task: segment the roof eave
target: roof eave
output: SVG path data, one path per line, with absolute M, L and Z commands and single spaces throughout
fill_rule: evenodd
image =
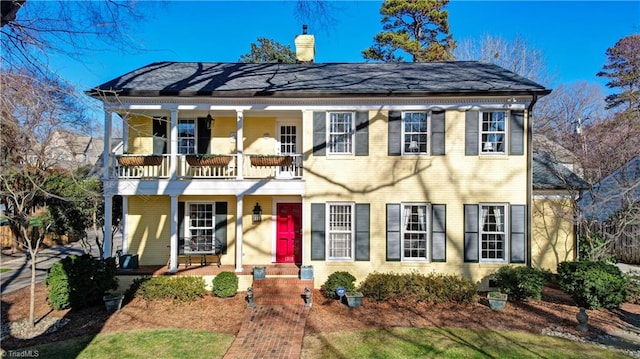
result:
M 89 96 L 96 98 L 107 97 L 180 97 L 207 97 L 230 98 L 265 97 L 292 98 L 345 97 L 343 96 L 356 97 L 410 97 L 443 96 L 530 96 L 534 94 L 541 96 L 551 93 L 551 90 L 547 89 L 485 91 L 471 90 L 449 91 L 371 91 L 359 92 L 337 91 L 190 91 L 156 90 L 113 90 L 95 89 L 84 92 Z

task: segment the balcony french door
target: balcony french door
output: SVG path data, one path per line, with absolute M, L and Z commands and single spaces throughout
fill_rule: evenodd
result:
M 278 132 L 279 154 L 286 155 L 296 155 L 298 152 L 299 145 L 298 141 L 299 137 L 298 133 L 299 129 L 297 125 L 289 124 L 283 124 L 278 126 Z M 296 156 L 292 165 L 279 167 L 277 170 L 277 177 L 292 177 L 296 175 L 295 170 L 298 166 L 301 159 L 297 156 Z

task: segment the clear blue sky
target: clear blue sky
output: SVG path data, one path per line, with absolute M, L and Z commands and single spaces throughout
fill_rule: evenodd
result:
M 360 52 L 371 45 L 374 35 L 381 31 L 380 1 L 332 1 L 336 21 L 327 28 L 315 28 L 316 24 L 296 17 L 293 12 L 296 2 L 292 1 L 194 1 L 142 2 L 146 9 L 147 20 L 134 27 L 137 31 L 131 36 L 144 49 L 134 54 L 111 53 L 85 56 L 82 65 L 66 59 L 54 59 L 53 67 L 62 75 L 85 90 L 149 63 L 161 61 L 191 61 L 236 62 L 241 55 L 250 52 L 250 43 L 256 43 L 258 37 L 266 37 L 292 47 L 295 35 L 299 34 L 303 23 L 309 23 L 309 32 L 316 37 L 316 62 L 364 62 Z M 450 30 L 455 40 L 478 39 L 484 34 L 510 39 L 518 35 L 544 54 L 549 70 L 557 76 L 558 83 L 542 84 L 551 88 L 561 83 L 580 81 L 596 82 L 604 86 L 604 81 L 594 76 L 606 62 L 605 51 L 623 37 L 640 32 L 640 1 L 603 2 L 589 1 L 499 1 L 495 2 L 453 0 L 448 4 Z

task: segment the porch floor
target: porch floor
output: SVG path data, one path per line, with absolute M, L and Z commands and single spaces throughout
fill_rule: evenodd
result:
M 216 275 L 222 272 L 233 272 L 239 275 L 252 275 L 254 266 L 265 266 L 267 275 L 298 276 L 300 265 L 292 264 L 244 265 L 241 272 L 235 272 L 236 268 L 235 265 L 217 265 L 213 263 L 208 265 L 193 264 L 189 266 L 180 265 L 177 272 L 172 274 L 166 265 L 142 265 L 135 269 L 127 270 L 118 270 L 118 275 L 133 275 L 137 276 L 144 275 L 152 276 L 173 275 L 195 276 L 212 275 Z

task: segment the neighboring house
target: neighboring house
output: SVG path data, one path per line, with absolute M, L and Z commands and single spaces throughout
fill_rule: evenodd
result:
M 582 190 L 588 188 L 588 184 L 568 168 L 566 164 L 557 160 L 556 156 L 542 150 L 534 150 L 533 157 L 533 190 L 532 265 L 542 268 L 555 269 L 560 262 L 574 260 L 577 256 L 577 238 L 575 229 L 577 212 L 576 203 Z M 561 147 L 552 146 L 557 152 L 564 153 L 556 150 Z
M 110 156 L 110 169 L 104 174 L 107 217 L 114 194 L 123 196 L 124 217 L 123 252 L 138 255 L 140 265 L 168 264 L 171 271 L 177 271 L 181 252 L 188 251 L 220 251 L 222 265 L 233 265 L 238 273 L 254 266 L 276 263 L 313 265 L 317 287 L 332 273 L 344 269 L 362 280 L 372 271 L 460 273 L 475 281 L 484 281 L 502 265 L 546 264 L 547 248 L 559 244 L 532 237 L 533 207 L 531 112 L 538 98 L 551 92 L 544 87 L 496 65 L 476 62 L 396 63 L 325 63 L 272 64 L 159 62 L 144 66 L 96 87 L 87 94 L 104 102 L 107 132 L 114 112 L 125 120 L 124 153 L 148 155 L 137 163 L 127 154 L 128 164 Z M 212 164 L 188 162 L 188 154 L 224 154 Z M 282 155 L 281 160 L 263 155 Z M 106 135 L 105 148 L 112 148 Z
M 533 151 L 535 152 L 551 154 L 553 158 L 554 163 L 562 165 L 574 173 L 580 176 L 584 173 L 576 156 L 569 150 L 558 143 L 541 134 L 533 134 Z
M 579 204 L 582 214 L 587 220 L 601 222 L 606 222 L 612 216 L 621 210 L 627 207 L 640 204 L 640 156 L 637 156 L 618 169 L 595 184 L 590 190 L 583 193 Z
M 634 264 L 640 264 L 640 156 L 637 156 L 615 171 L 598 182 L 590 189 L 583 193 L 578 204 L 586 225 L 593 231 L 598 232 L 611 243 L 611 249 L 618 260 L 625 263 Z
M 101 145 L 99 154 L 91 169 L 88 174 L 89 176 L 97 178 L 102 178 L 104 169 L 104 160 L 103 153 L 105 144 L 102 139 L 96 139 L 96 144 L 100 143 Z M 111 154 L 106 158 L 110 158 L 114 155 L 121 155 L 123 152 L 123 146 L 122 139 L 114 137 L 110 139 L 110 144 L 111 150 L 107 152 Z
M 99 159 L 104 147 L 104 143 L 102 139 L 97 139 L 90 136 L 77 134 L 62 130 L 55 130 L 46 144 L 45 151 L 48 163 L 55 167 L 71 170 L 74 170 L 84 166 L 94 166 Z

